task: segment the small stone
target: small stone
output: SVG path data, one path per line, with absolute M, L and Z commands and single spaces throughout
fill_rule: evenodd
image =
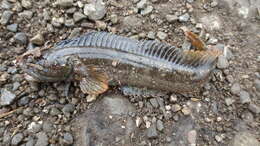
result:
M 140 0 L 137 4 L 137 8 L 140 9 L 144 9 L 147 5 L 147 0 Z
M 86 18 L 86 16 L 80 12 L 76 12 L 73 14 L 73 18 L 76 23 Z
M 36 35 L 30 40 L 31 42 L 32 43 L 36 45 L 40 45 L 40 46 L 44 44 L 45 40 L 44 42 L 44 38 L 42 34 L 40 33 L 39 33 Z
M 260 112 L 260 107 L 252 103 L 248 105 L 250 106 L 248 107 L 250 111 L 256 114 L 259 114 Z
M 10 24 L 9 26 L 8 24 L 6 28 L 8 28 L 6 29 L 12 32 L 17 32 L 18 26 L 18 24 Z
M 260 144 L 260 143 L 256 138 L 255 136 L 247 132 L 238 132 L 235 136 L 234 138 L 229 145 L 230 146 L 259 146 Z
M 65 133 L 63 136 L 62 142 L 64 143 L 62 144 L 69 145 L 73 144 L 73 138 L 72 134 L 68 133 Z
M 21 133 L 17 133 L 17 134 L 13 136 L 11 143 L 13 145 L 17 145 L 21 143 L 24 137 L 25 136 Z
M 1 106 L 10 105 L 16 97 L 16 95 L 6 89 L 2 89 L 1 91 L 0 104 Z
M 192 43 L 187 40 L 185 40 L 182 45 L 182 49 L 185 50 L 190 50 L 192 45 L 190 44 Z
M 130 16 L 125 17 L 123 21 L 124 26 L 129 27 L 137 27 L 142 25 L 141 19 L 140 19 L 134 15 L 130 15 Z
M 11 90 L 15 91 L 19 88 L 21 84 L 18 82 L 14 82 L 13 85 L 13 89 Z
M 239 95 L 240 91 L 241 91 L 240 84 L 238 83 L 234 83 L 231 87 L 230 92 L 231 90 L 231 93 L 235 95 Z
M 33 12 L 28 10 L 26 10 L 24 11 L 19 13 L 18 16 L 23 18 L 30 19 L 33 17 Z
M 150 14 L 153 10 L 153 6 L 148 6 L 143 10 L 141 10 L 141 15 L 146 15 Z
M 174 103 L 177 102 L 178 99 L 176 94 L 172 94 L 170 97 L 170 102 Z
M 18 105 L 23 106 L 28 104 L 29 102 L 29 97 L 28 96 L 24 96 L 26 97 L 22 97 L 18 102 Z
M 166 15 L 166 20 L 170 23 L 176 22 L 178 20 L 178 16 L 174 15 Z
M 44 9 L 43 12 L 43 16 L 44 20 L 48 21 L 51 20 L 50 14 L 48 10 Z
M 210 4 L 211 7 L 216 7 L 218 5 L 218 1 L 217 0 L 213 0 Z
M 178 20 L 181 22 L 186 22 L 190 19 L 190 15 L 187 13 L 184 14 L 180 16 L 179 16 Z
M 4 25 L 8 24 L 8 23 L 13 15 L 13 12 L 11 11 L 7 10 L 3 12 L 1 17 L 0 24 Z
M 216 134 L 215 139 L 217 142 L 221 142 L 223 140 L 222 136 L 217 135 Z
M 27 129 L 31 132 L 36 133 L 40 131 L 41 131 L 42 125 L 40 124 L 34 123 L 36 122 L 31 122 L 28 126 L 28 128 Z
M 32 4 L 31 0 L 22 0 L 21 3 L 22 7 L 27 8 L 25 9 L 29 9 L 32 8 Z
M 162 40 L 165 40 L 167 38 L 168 34 L 160 31 L 157 33 L 157 37 Z
M 254 83 L 256 90 L 260 92 L 260 80 L 259 79 L 255 79 Z
M 187 139 L 190 145 L 194 145 L 195 146 L 196 144 L 197 133 L 196 130 L 192 130 L 188 132 L 188 134 Z
M 176 104 L 172 105 L 172 110 L 173 112 L 177 112 L 181 110 L 181 106 L 179 104 Z
M 98 29 L 105 30 L 107 26 L 107 24 L 105 22 L 101 21 L 96 21 L 96 26 Z
M 163 122 L 161 120 L 157 120 L 157 124 L 156 122 L 157 128 L 159 131 L 163 131 L 164 127 Z
M 45 122 L 43 122 L 43 127 L 42 127 L 44 132 L 48 132 L 47 133 L 52 131 L 54 127 L 52 126 L 54 125 L 47 121 Z
M 75 26 L 75 24 L 73 19 L 66 19 L 65 22 L 64 26 L 65 25 L 67 27 L 71 27 Z
M 155 39 L 155 34 L 157 33 L 150 31 L 149 31 L 147 35 L 148 38 L 151 39 Z
M 151 98 L 150 101 L 151 105 L 155 108 L 158 108 L 159 106 L 158 102 L 157 102 L 156 98 Z
M 89 19 L 94 20 L 99 20 L 103 18 L 105 16 L 106 12 L 106 6 L 104 2 L 102 1 L 104 0 L 96 0 L 89 4 L 85 4 L 84 9 L 84 13 L 87 17 L 88 16 Z
M 117 24 L 118 22 L 118 16 L 114 14 L 113 13 L 110 17 L 110 19 L 113 24 Z
M 250 96 L 248 92 L 244 91 L 241 91 L 240 94 L 240 102 L 243 104 L 252 102 L 251 101 Z
M 229 63 L 227 59 L 224 55 L 220 55 L 218 58 L 217 66 L 219 69 L 223 69 L 228 68 L 229 64 Z
M 27 44 L 28 39 L 25 33 L 21 32 L 17 33 L 16 33 L 14 37 L 14 40 L 19 43 L 25 45 Z
M 51 108 L 50 113 L 50 115 L 55 116 L 59 115 L 60 113 L 59 109 L 56 108 L 56 107 L 52 107 L 54 108 Z
M 73 0 L 57 0 L 55 4 L 55 5 L 63 7 L 69 7 L 73 6 Z
M 13 6 L 11 3 L 6 0 L 3 0 L 1 4 L 1 8 L 4 9 L 11 9 Z
M 45 132 L 40 132 L 36 134 L 37 140 L 35 146 L 47 146 L 48 144 L 48 137 Z
M 72 104 L 67 104 L 63 107 L 62 112 L 65 113 L 71 113 L 75 110 L 75 106 Z
M 35 142 L 37 142 L 32 138 L 28 138 L 30 139 L 26 142 L 25 146 L 35 146 Z
M 54 27 L 61 27 L 62 25 L 65 21 L 64 17 L 58 17 L 60 18 L 53 17 L 51 23 Z
M 231 98 L 225 98 L 225 102 L 227 106 L 229 106 L 233 104 L 234 102 L 235 101 Z
M 190 115 L 191 111 L 190 108 L 189 108 L 185 106 L 184 108 L 183 106 L 182 113 L 185 115 Z
M 152 124 L 147 130 L 147 137 L 153 139 L 153 138 L 157 138 L 158 136 L 157 130 L 156 129 L 155 124 Z

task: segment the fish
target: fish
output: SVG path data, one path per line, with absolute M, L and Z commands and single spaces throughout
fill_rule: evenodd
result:
M 84 94 L 94 95 L 98 95 L 107 91 L 110 86 L 131 86 L 169 92 L 190 94 L 200 92 L 203 86 L 209 79 L 210 73 L 215 69 L 217 57 L 223 53 L 217 48 L 209 48 L 194 34 L 190 32 L 185 33 L 191 41 L 195 48 L 192 50 L 184 50 L 173 45 L 153 40 L 138 40 L 106 32 L 95 32 L 90 32 L 78 37 L 62 41 L 56 44 L 53 48 L 46 51 L 43 54 L 37 61 L 32 63 L 27 62 L 24 55 L 20 61 L 21 67 L 27 76 L 29 81 L 46 82 L 50 82 L 69 81 L 78 82 L 81 90 Z

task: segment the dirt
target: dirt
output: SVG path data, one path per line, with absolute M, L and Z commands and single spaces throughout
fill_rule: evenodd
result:
M 259 116 L 260 102 L 260 91 L 259 87 L 260 73 L 259 67 L 260 57 L 260 3 L 256 0 L 169 0 L 155 0 L 147 1 L 143 8 L 137 8 L 139 1 L 110 0 L 105 1 L 107 10 L 106 15 L 100 20 L 95 21 L 84 18 L 70 26 L 63 24 L 57 27 L 51 20 L 55 18 L 73 19 L 73 14 L 78 11 L 84 14 L 84 5 L 91 1 L 81 1 L 83 8 L 77 1 L 73 1 L 74 6 L 66 7 L 54 6 L 54 0 L 39 1 L 35 0 L 1 0 L 2 5 L 0 9 L 0 18 L 8 9 L 14 13 L 7 24 L 0 24 L 0 81 L 1 95 L 4 88 L 16 95 L 15 99 L 8 105 L 0 105 L 0 145 L 24 145 L 30 143 L 38 145 L 78 145 L 83 139 L 85 145 L 165 145 L 169 146 L 196 145 L 232 145 L 239 140 L 239 133 L 248 132 L 241 140 L 256 145 L 260 140 L 260 120 Z M 118 87 L 113 87 L 106 93 L 100 96 L 97 101 L 88 103 L 85 95 L 81 93 L 76 83 L 72 86 L 69 97 L 62 96 L 62 91 L 65 83 L 43 83 L 38 85 L 32 84 L 25 80 L 21 69 L 15 66 L 14 59 L 29 50 L 54 44 L 65 39 L 92 31 L 108 31 L 120 35 L 138 39 L 154 39 L 174 45 L 181 48 L 186 40 L 182 30 L 183 26 L 188 28 L 199 35 L 207 45 L 216 45 L 224 47 L 225 57 L 229 62 L 224 62 L 224 68 L 216 68 L 211 75 L 211 80 L 205 86 L 199 96 L 173 94 L 160 97 L 127 96 L 122 94 Z M 32 44 L 30 40 L 39 33 L 43 35 L 44 44 L 39 46 Z M 14 37 L 20 32 L 24 32 L 28 40 L 24 44 Z M 115 113 L 114 111 L 126 107 L 136 109 L 129 112 Z M 19 14 L 25 10 L 33 12 L 33 17 L 23 17 Z M 18 24 L 18 30 L 11 32 L 7 27 L 11 24 Z M 133 123 L 125 129 L 120 129 L 119 125 L 124 125 L 127 120 Z M 152 11 L 145 15 L 140 14 L 149 6 L 153 6 Z M 30 1 L 32 5 L 19 8 L 23 1 Z M 124 98 L 121 104 L 117 103 L 113 94 L 120 94 L 116 98 Z M 176 20 L 168 21 L 166 15 L 174 15 Z M 232 88 L 235 83 L 240 87 L 235 94 Z M 82 126 L 90 128 L 92 132 L 87 133 L 84 128 L 74 128 Z M 184 14 L 188 14 L 188 20 L 179 20 Z M 8 2 L 11 8 L 4 7 L 3 2 Z M 53 128 L 46 128 L 46 123 L 51 123 Z M 242 94 L 245 90 L 249 94 L 249 98 Z M 160 36 L 157 32 L 163 32 L 167 37 Z M 163 122 L 163 128 L 161 129 L 158 121 Z M 49 11 L 49 20 L 44 12 Z M 49 137 L 44 141 L 39 141 L 46 136 Z M 20 139 L 14 138 L 18 134 Z M 140 120 L 141 125 L 136 124 Z M 72 103 L 73 107 L 67 105 Z M 104 105 L 108 106 L 106 111 Z M 112 18 L 113 14 L 117 18 Z M 176 100 L 171 99 L 176 96 Z

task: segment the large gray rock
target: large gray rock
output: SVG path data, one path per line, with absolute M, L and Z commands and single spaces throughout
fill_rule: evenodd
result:
M 136 128 L 135 124 L 132 118 L 129 117 L 129 114 L 135 112 L 135 109 L 131 103 L 125 98 L 121 96 L 115 95 L 111 95 L 105 97 L 100 101 L 96 103 L 93 107 L 89 109 L 83 114 L 73 121 L 72 122 L 75 127 L 74 129 L 75 139 L 75 145 L 82 145 L 86 146 L 97 145 L 109 145 L 112 143 L 117 143 L 117 145 L 126 145 L 126 143 L 131 143 L 130 134 L 134 132 Z

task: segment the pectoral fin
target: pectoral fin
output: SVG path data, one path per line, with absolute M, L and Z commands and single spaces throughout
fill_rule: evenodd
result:
M 108 77 L 106 73 L 101 69 L 103 68 L 92 66 L 87 66 L 83 63 L 79 63 L 81 64 L 78 64 L 74 70 L 74 71 L 77 75 L 76 79 L 80 81 L 80 83 L 79 85 L 81 89 L 84 94 L 95 95 L 101 94 L 101 93 L 105 92 L 108 88 Z
M 189 31 L 185 31 L 185 34 L 186 36 L 190 41 L 192 45 L 193 46 L 197 49 L 195 50 L 205 51 L 206 50 L 206 46 L 202 40 L 195 34 Z

